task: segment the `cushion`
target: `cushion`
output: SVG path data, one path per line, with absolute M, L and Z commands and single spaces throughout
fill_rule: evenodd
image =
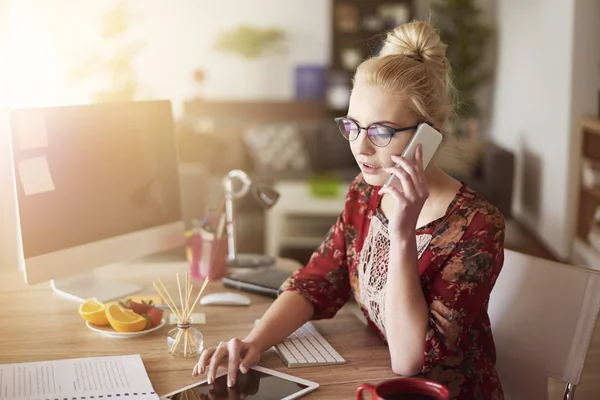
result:
M 254 125 L 244 133 L 244 141 L 246 145 L 255 170 L 259 172 L 270 172 L 275 173 L 285 171 L 309 171 L 312 169 L 310 155 L 307 149 L 299 128 L 297 124 L 276 123 L 270 124 Z

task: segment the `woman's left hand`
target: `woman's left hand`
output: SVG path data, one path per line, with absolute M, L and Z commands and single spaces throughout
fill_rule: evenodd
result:
M 423 169 L 422 156 L 422 147 L 420 144 L 416 149 L 414 162 L 399 156 L 392 156 L 392 159 L 399 167 L 386 168 L 386 172 L 395 175 L 398 179 L 393 179 L 388 187 L 381 188 L 379 192 L 382 195 L 386 194 L 390 195 L 394 202 L 394 209 L 393 213 L 389 218 L 388 231 L 391 238 L 407 238 L 415 234 L 417 221 L 424 204 L 430 194 L 427 186 Z

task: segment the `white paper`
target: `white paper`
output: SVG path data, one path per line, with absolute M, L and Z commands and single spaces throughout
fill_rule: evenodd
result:
M 49 167 L 45 156 L 41 156 L 24 160 L 19 163 L 19 176 L 24 191 L 26 195 L 32 195 L 56 190 L 54 184 Z
M 0 365 L 0 399 L 35 399 L 61 398 L 78 399 L 94 397 L 113 397 L 135 399 L 158 399 L 145 370 L 143 363 L 139 355 L 101 357 L 14 364 Z
M 16 122 L 19 145 L 21 150 L 29 150 L 48 146 L 47 131 L 45 117 L 43 112 L 37 111 L 18 112 Z

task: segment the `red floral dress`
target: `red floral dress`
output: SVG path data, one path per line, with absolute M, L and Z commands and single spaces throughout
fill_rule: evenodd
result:
M 419 376 L 444 384 L 450 390 L 452 399 L 485 399 L 500 400 L 504 398 L 498 375 L 495 369 L 496 354 L 487 309 L 490 293 L 503 265 L 504 223 L 502 213 L 464 184 L 449 206 L 445 216 L 417 230 L 419 256 L 418 265 L 422 288 L 430 311 L 425 347 L 423 368 Z M 344 210 L 306 266 L 298 270 L 282 285 L 282 290 L 294 290 L 305 296 L 316 307 L 313 319 L 332 318 L 353 294 L 370 326 L 386 341 L 384 316 L 381 299 L 387 277 L 387 260 L 385 237 L 377 236 L 371 223 L 387 225 L 387 221 L 379 209 L 381 197 L 378 193 L 379 187 L 368 185 L 360 174 L 351 185 L 347 196 Z M 378 259 L 383 262 L 365 261 L 370 258 Z

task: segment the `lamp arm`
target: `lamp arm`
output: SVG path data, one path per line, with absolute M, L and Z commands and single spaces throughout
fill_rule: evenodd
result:
M 231 262 L 235 261 L 237 257 L 237 247 L 235 223 L 234 212 L 234 198 L 240 198 L 247 194 L 251 185 L 251 181 L 246 173 L 241 170 L 232 170 L 223 178 L 223 184 L 225 191 L 225 206 L 228 247 L 228 253 L 227 260 Z M 242 184 L 242 188 L 238 191 L 234 191 L 233 182 L 234 178 L 240 180 Z
M 228 248 L 228 252 L 227 261 L 234 261 L 237 256 L 237 249 L 236 236 L 235 234 L 236 230 L 235 228 L 234 213 L 233 196 L 229 193 L 225 193 L 225 202 L 226 224 L 227 234 Z

